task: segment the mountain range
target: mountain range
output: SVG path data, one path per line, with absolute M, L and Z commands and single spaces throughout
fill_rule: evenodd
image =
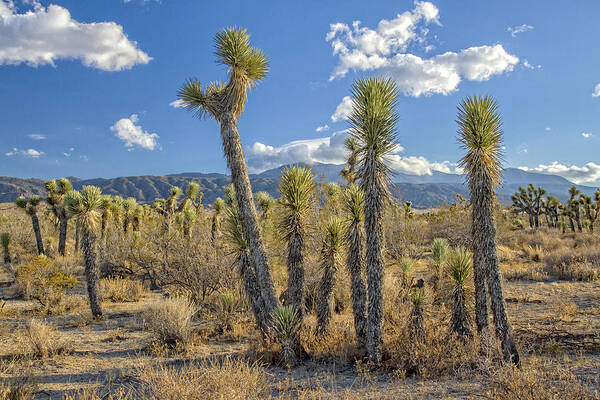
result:
M 157 197 L 167 197 L 171 187 L 176 186 L 185 188 L 190 181 L 197 181 L 201 186 L 204 194 L 202 202 L 208 205 L 223 194 L 223 187 L 232 182 L 228 175 L 217 173 L 182 173 L 162 176 L 135 176 L 111 178 L 80 179 L 76 177 L 69 177 L 75 189 L 79 189 L 84 185 L 95 185 L 100 187 L 103 193 L 135 198 L 142 203 L 150 203 Z M 403 173 L 397 173 L 392 178 L 393 186 L 391 190 L 395 197 L 404 201 L 412 201 L 415 208 L 430 208 L 454 202 L 457 193 L 468 197 L 468 189 L 463 175 L 445 173 L 434 170 L 431 175 L 414 175 Z M 508 204 L 511 195 L 517 191 L 519 186 L 525 186 L 531 183 L 545 188 L 550 195 L 554 195 L 563 201 L 568 197 L 567 190 L 575 184 L 560 176 L 522 171 L 515 168 L 507 168 L 503 174 L 503 185 L 498 192 L 500 200 Z M 21 194 L 28 196 L 33 195 L 45 196 L 44 180 L 32 178 L 28 179 L 9 177 L 0 177 L 0 202 L 12 202 Z M 287 166 L 282 166 L 256 174 L 251 174 L 250 179 L 254 192 L 265 191 L 276 197 L 280 174 Z M 339 174 L 343 165 L 317 163 L 311 166 L 318 180 L 340 183 L 344 181 Z M 597 188 L 585 186 L 577 186 L 583 193 L 592 194 Z

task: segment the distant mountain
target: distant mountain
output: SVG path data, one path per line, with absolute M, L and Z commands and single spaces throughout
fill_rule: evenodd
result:
M 83 180 L 75 177 L 70 177 L 75 189 L 80 190 L 83 185 L 95 185 L 100 187 L 104 193 L 126 197 L 134 197 L 142 203 L 150 203 L 157 197 L 167 197 L 172 186 L 185 188 L 189 182 L 194 181 L 200 184 L 204 193 L 203 204 L 213 203 L 216 198 L 223 196 L 223 187 L 231 182 L 230 177 L 224 174 L 214 173 L 196 173 L 192 172 L 162 176 L 133 176 L 108 179 L 100 178 Z M 391 189 L 395 197 L 404 201 L 412 201 L 415 208 L 429 208 L 454 202 L 457 193 L 467 197 L 468 191 L 464 176 L 435 171 L 430 175 L 415 175 L 398 173 L 393 176 L 394 185 Z M 498 194 L 501 200 L 506 203 L 510 202 L 510 196 L 516 192 L 519 186 L 525 186 L 531 183 L 545 188 L 549 194 L 557 197 L 564 202 L 568 196 L 567 190 L 574 184 L 564 178 L 558 176 L 524 171 L 509 167 L 503 173 L 503 185 Z M 0 177 L 0 202 L 13 202 L 20 194 L 45 196 L 43 181 L 39 179 L 26 179 L 7 177 Z M 283 170 L 290 166 L 282 166 L 256 174 L 251 174 L 250 179 L 254 192 L 265 191 L 277 197 L 279 178 Z M 317 163 L 311 166 L 318 179 L 324 176 L 326 181 L 343 182 L 339 173 L 344 165 L 324 164 Z M 596 188 L 584 186 L 577 186 L 583 193 L 592 194 Z

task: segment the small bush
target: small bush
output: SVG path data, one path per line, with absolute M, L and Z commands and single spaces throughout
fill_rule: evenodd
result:
M 36 319 L 32 319 L 23 325 L 17 334 L 17 340 L 21 342 L 23 355 L 38 358 L 43 358 L 52 357 L 66 351 L 66 344 L 54 327 L 41 321 Z
M 102 279 L 100 282 L 100 289 L 103 300 L 109 300 L 112 302 L 137 302 L 148 292 L 141 282 L 129 279 L 123 279 L 117 278 L 115 279 Z
M 143 313 L 142 317 L 146 328 L 152 332 L 154 339 L 172 349 L 187 349 L 195 337 L 192 320 L 197 311 L 196 307 L 186 298 L 179 297 L 158 301 L 153 304 Z

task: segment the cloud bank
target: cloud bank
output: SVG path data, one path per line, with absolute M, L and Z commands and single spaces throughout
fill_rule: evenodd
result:
M 590 183 L 600 180 L 600 165 L 590 162 L 582 166 L 573 165 L 569 166 L 562 164 L 555 160 L 552 164 L 547 165 L 541 164 L 537 167 L 530 168 L 528 167 L 518 167 L 522 170 L 532 172 L 537 172 L 562 176 L 563 177 L 577 184 Z

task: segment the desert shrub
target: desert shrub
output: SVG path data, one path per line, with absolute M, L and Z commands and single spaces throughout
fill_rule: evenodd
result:
M 558 250 L 546 256 L 546 265 L 548 272 L 560 279 L 580 281 L 591 281 L 600 279 L 600 252 L 595 248 L 585 246 L 567 250 L 564 249 Z
M 103 300 L 109 300 L 113 302 L 137 302 L 148 292 L 141 282 L 129 279 L 114 278 L 116 279 L 102 279 L 100 282 L 100 289 Z
M 513 280 L 521 280 L 544 281 L 548 281 L 548 273 L 544 269 L 542 265 L 523 265 L 517 264 L 515 265 L 507 266 L 503 266 L 501 271 L 503 278 L 510 281 Z
M 55 263 L 50 259 L 42 255 L 37 257 L 30 262 L 19 266 L 16 271 L 16 281 L 22 291 L 23 295 L 26 299 L 34 299 L 38 301 L 46 313 L 51 313 L 59 310 L 65 296 L 67 290 L 73 288 L 78 281 L 74 276 L 63 273 Z
M 543 260 L 544 256 L 544 251 L 540 245 L 530 246 L 532 245 L 527 245 L 524 247 L 524 251 L 526 258 L 531 260 L 532 261 L 536 262 L 540 262 Z
M 271 313 L 271 323 L 277 339 L 282 349 L 281 354 L 283 363 L 288 366 L 294 365 L 296 362 L 296 347 L 298 335 L 298 332 L 301 326 L 301 321 L 297 309 L 291 305 L 276 307 Z
M 47 358 L 64 352 L 68 349 L 66 342 L 52 325 L 46 323 L 40 320 L 32 319 L 21 325 L 17 333 L 17 339 L 20 343 L 20 347 L 23 355 L 38 358 Z
M 150 305 L 142 315 L 145 327 L 150 330 L 155 340 L 163 344 L 172 349 L 187 349 L 192 343 L 195 337 L 193 325 L 193 318 L 197 312 L 197 308 L 192 302 L 185 298 L 180 297 L 158 301 Z
M 242 359 L 225 358 L 221 360 L 212 360 L 200 363 L 193 363 L 187 364 L 180 368 L 148 365 L 139 368 L 137 375 L 141 382 L 141 396 L 146 399 L 167 400 L 183 399 L 192 400 L 227 399 L 235 400 L 250 399 L 257 399 L 269 397 L 268 389 L 269 375 L 257 364 L 251 364 Z

